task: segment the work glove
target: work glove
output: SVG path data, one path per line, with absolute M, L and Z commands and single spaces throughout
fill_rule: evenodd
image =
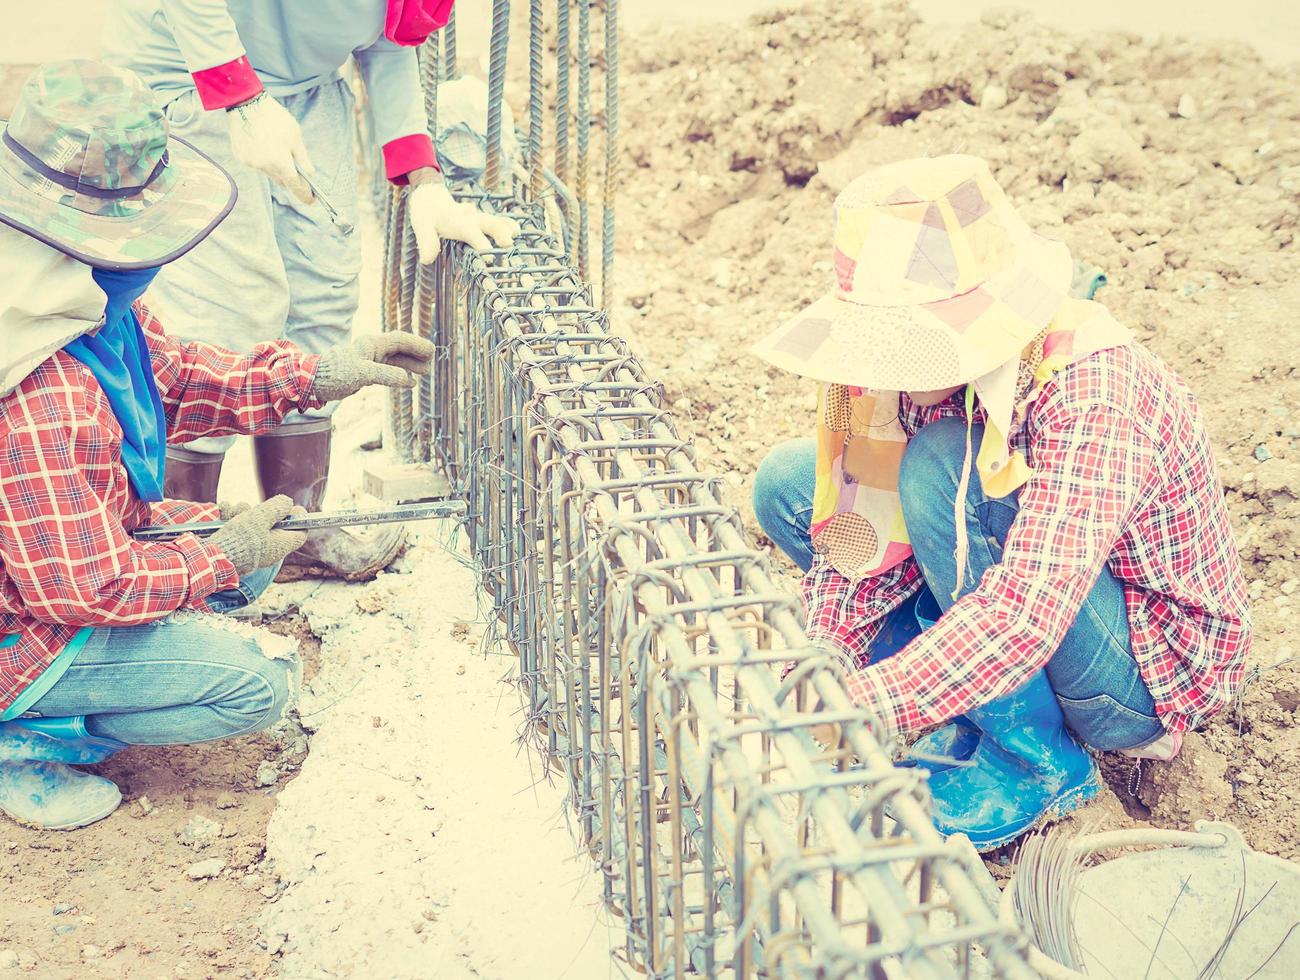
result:
M 328 349 L 320 357 L 312 392 L 313 396 L 323 402 L 344 398 L 369 385 L 377 384 L 393 388 L 412 388 L 415 384 L 414 374 L 428 374 L 435 349 L 434 343 L 410 333 L 389 332 L 359 339 L 348 345 L 341 345 Z
M 263 93 L 251 101 L 227 110 L 232 153 L 238 161 L 249 167 L 260 171 L 295 195 L 304 204 L 310 204 L 315 198 L 308 183 L 299 173 L 299 169 L 314 177 L 315 171 L 306 150 L 299 122 L 272 97 Z
M 208 542 L 225 554 L 241 577 L 257 569 L 275 565 L 302 546 L 306 539 L 306 532 L 273 529 L 274 524 L 292 515 L 306 513 L 303 509 L 296 506 L 289 497 L 280 494 L 237 515 L 208 538 Z
M 489 248 L 493 242 L 498 247 L 505 247 L 513 243 L 519 232 L 518 223 L 504 216 L 485 213 L 468 203 L 456 201 L 441 181 L 418 184 L 409 192 L 408 205 L 409 220 L 415 235 L 421 264 L 430 264 L 437 258 L 443 238 L 464 242 L 474 249 L 481 250 Z
M 219 519 L 223 521 L 228 521 L 250 509 L 252 505 L 246 502 L 239 502 L 235 503 L 219 501 L 217 504 L 219 512 Z

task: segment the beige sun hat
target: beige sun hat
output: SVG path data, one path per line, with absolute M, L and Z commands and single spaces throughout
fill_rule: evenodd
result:
M 1066 245 L 1037 234 L 1019 217 L 982 158 L 951 155 L 904 161 L 869 171 L 848 184 L 834 204 L 834 265 L 837 287 L 758 343 L 753 351 L 773 365 L 823 382 L 897 391 L 932 391 L 969 383 L 1014 358 L 1050 321 L 1068 295 L 1073 267 Z

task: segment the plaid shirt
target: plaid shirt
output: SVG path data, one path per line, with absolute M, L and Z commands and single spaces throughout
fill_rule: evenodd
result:
M 203 598 L 237 583 L 235 568 L 220 550 L 192 535 L 159 543 L 135 541 L 128 533 L 139 526 L 216 518 L 216 507 L 175 501 L 143 503 L 134 494 L 121 461 L 121 429 L 104 394 L 88 369 L 63 351 L 52 356 L 0 402 L 0 636 L 18 634 L 19 642 L 0 650 L 0 712 L 45 670 L 82 626 L 132 626 L 160 619 L 181 607 L 203 607 Z M 182 344 L 165 336 L 158 321 L 142 306 L 137 306 L 167 420 L 168 438 L 181 442 L 204 436 L 267 431 L 290 412 L 318 405 L 309 395 L 318 362 L 282 342 L 259 344 L 250 355 L 238 355 L 201 343 Z
M 869 647 L 887 615 L 920 589 L 924 583 L 915 558 L 855 585 L 819 559 L 803 581 L 810 636 L 831 640 L 851 655 L 859 669 L 847 681 L 853 700 L 874 710 L 894 731 L 905 732 L 943 721 L 1016 688 L 1047 663 L 1067 632 L 1100 573 L 1107 565 L 1124 586 L 1133 651 L 1166 730 L 1177 733 L 1199 724 L 1226 706 L 1239 682 L 1250 643 L 1246 588 L 1220 481 L 1194 397 L 1173 371 L 1140 346 L 1104 351 L 1071 365 L 1044 386 L 1013 439 L 1035 471 L 1019 497 L 1019 514 L 1007 536 L 1002 559 L 929 630 L 896 655 L 868 668 Z M 927 410 L 904 398 L 902 423 L 909 436 L 936 418 L 965 415 L 956 398 Z

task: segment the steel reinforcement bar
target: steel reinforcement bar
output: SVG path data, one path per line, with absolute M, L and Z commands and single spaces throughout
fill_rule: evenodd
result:
M 384 327 L 423 333 L 438 344 L 433 383 L 391 403 L 400 454 L 439 464 L 468 506 L 467 533 L 518 668 L 529 737 L 567 781 L 579 840 L 602 870 L 607 904 L 626 921 L 625 959 L 648 976 L 914 977 L 1029 976 L 1022 935 L 999 925 L 979 881 L 988 877 L 967 845 L 941 839 L 927 817 L 923 782 L 916 770 L 895 769 L 869 714 L 849 701 L 838 658 L 803 634 L 797 600 L 777 585 L 714 477 L 697 469 L 692 444 L 681 436 L 656 384 L 617 336 L 563 247 L 553 215 L 536 197 L 541 134 L 531 133 L 532 175 L 500 176 L 499 191 L 461 185 L 458 197 L 517 220 L 523 231 L 513 247 L 479 252 L 448 242 L 434 267 L 417 266 L 402 194 L 389 198 L 385 252 Z M 815 726 L 837 726 L 838 744 L 826 750 L 811 735 Z M 426 86 L 455 59 L 424 57 Z M 504 30 L 494 46 L 493 74 L 504 71 Z M 540 31 L 540 0 L 532 0 L 530 28 Z

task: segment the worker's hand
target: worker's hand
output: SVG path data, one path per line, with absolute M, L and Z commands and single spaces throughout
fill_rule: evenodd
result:
M 260 171 L 295 195 L 304 204 L 311 204 L 314 196 L 307 182 L 298 172 L 299 167 L 313 177 L 315 172 L 304 144 L 301 128 L 297 120 L 271 96 L 263 93 L 249 102 L 228 110 L 231 148 L 236 159 L 247 166 Z
M 409 219 L 416 238 L 420 263 L 430 264 L 437 258 L 443 238 L 464 242 L 476 250 L 488 249 L 493 243 L 498 247 L 505 247 L 513 243 L 520 231 L 516 222 L 504 216 L 485 213 L 468 203 L 455 201 L 441 180 L 416 185 L 408 194 Z
M 273 529 L 273 525 L 289 516 L 306 513 L 303 509 L 294 505 L 289 497 L 281 495 L 272 498 L 239 514 L 210 536 L 207 540 L 226 555 L 241 577 L 257 569 L 276 565 L 304 544 L 307 532 L 278 530 Z
M 832 723 L 823 723 L 812 727 L 811 732 L 813 738 L 824 748 L 829 750 L 838 746 L 842 736 L 840 724 Z
M 219 519 L 223 521 L 228 521 L 250 509 L 252 505 L 246 502 L 241 502 L 235 503 L 219 501 L 217 505 L 219 510 Z
M 407 332 L 388 332 L 359 339 L 349 345 L 341 345 L 330 349 L 321 355 L 312 394 L 321 401 L 332 401 L 346 397 L 369 385 L 376 384 L 394 388 L 412 388 L 415 384 L 414 374 L 427 374 L 436 348 L 432 342 Z

